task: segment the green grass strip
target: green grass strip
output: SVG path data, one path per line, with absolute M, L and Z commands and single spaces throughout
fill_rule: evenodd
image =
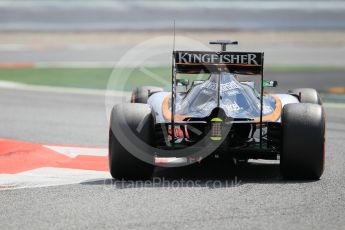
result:
M 116 89 L 120 89 L 129 90 L 136 86 L 145 85 L 151 85 L 163 87 L 170 87 L 171 77 L 171 67 L 146 67 L 144 68 L 122 68 L 118 69 L 106 68 L 46 68 L 0 69 L 0 81 L 6 81 L 15 82 L 33 85 L 40 85 L 62 87 L 90 88 L 95 89 L 106 89 L 110 78 L 111 88 Z M 345 68 L 339 67 L 300 66 L 269 66 L 264 70 L 267 72 L 323 72 L 338 71 L 345 72 Z M 205 78 L 205 75 L 179 75 L 179 78 L 185 78 L 191 80 Z

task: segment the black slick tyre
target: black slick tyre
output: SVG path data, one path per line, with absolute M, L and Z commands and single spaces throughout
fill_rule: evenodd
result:
M 309 88 L 296 88 L 298 89 L 289 90 L 289 93 L 291 93 L 297 96 L 301 96 L 300 97 L 299 99 L 301 103 L 309 103 L 322 105 L 322 101 L 318 93 L 315 89 Z
M 325 151 L 325 116 L 323 107 L 317 104 L 303 103 L 298 103 L 294 104 L 288 104 L 284 106 L 282 116 L 282 146 L 280 160 L 281 172 L 284 178 L 291 179 L 319 179 L 324 171 Z
M 143 104 L 138 104 L 128 103 L 126 104 L 119 104 L 114 106 L 111 113 L 109 136 L 109 169 L 113 178 L 120 179 L 146 179 L 151 177 L 154 169 L 153 154 L 151 155 L 150 151 L 152 151 L 151 146 L 154 140 L 154 119 L 149 105 Z M 139 155 L 144 158 L 139 160 L 138 153 L 142 152 L 146 153 Z
M 150 95 L 157 92 L 162 92 L 163 90 L 162 88 L 153 86 L 141 86 L 143 87 L 138 87 L 133 89 L 131 98 L 131 102 L 134 103 L 142 103 L 146 104 Z

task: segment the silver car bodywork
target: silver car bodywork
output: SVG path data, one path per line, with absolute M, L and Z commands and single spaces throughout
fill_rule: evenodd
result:
M 193 118 L 201 118 L 209 116 L 213 109 L 217 107 L 222 108 L 228 117 L 246 119 L 258 119 L 260 116 L 260 95 L 253 86 L 250 84 L 238 81 L 235 75 L 228 73 L 223 73 L 220 77 L 219 88 L 219 105 L 218 103 L 217 82 L 218 74 L 211 74 L 208 80 L 191 88 L 187 93 L 179 93 L 176 97 L 176 112 L 180 117 Z M 294 96 L 287 94 L 265 94 L 263 98 L 263 117 L 269 117 L 271 121 L 280 122 L 280 116 L 283 106 L 290 103 L 299 103 L 299 99 Z M 171 108 L 170 92 L 160 92 L 152 95 L 148 100 L 148 104 L 150 104 L 155 112 L 156 122 L 170 122 L 170 117 L 165 116 L 164 112 L 167 108 L 162 105 L 168 102 L 169 113 Z

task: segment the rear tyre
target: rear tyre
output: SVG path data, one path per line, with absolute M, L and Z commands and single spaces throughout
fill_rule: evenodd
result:
M 118 179 L 145 179 L 151 177 L 154 169 L 153 163 L 154 158 L 149 154 L 150 148 L 154 140 L 154 119 L 149 105 L 141 104 L 131 104 L 119 104 L 114 106 L 111 115 L 111 125 L 109 133 L 109 167 L 112 177 Z M 144 156 L 146 161 L 139 159 L 127 150 L 135 151 L 135 147 L 147 153 L 149 153 Z
M 151 86 L 141 86 L 143 87 L 138 87 L 134 89 L 133 89 L 132 93 L 131 102 L 134 103 L 142 103 L 146 104 L 149 97 L 152 93 L 161 92 L 163 91 L 163 89 L 159 87 Z
M 318 93 L 315 89 L 309 88 L 296 88 L 298 89 L 289 90 L 289 93 L 291 93 L 295 95 L 300 95 L 300 102 L 303 103 L 309 103 L 322 105 L 322 101 Z
M 319 179 L 324 171 L 325 145 L 325 115 L 322 106 L 316 104 L 302 103 L 297 104 L 288 104 L 284 106 L 282 116 L 282 140 L 281 163 L 280 162 L 282 177 L 289 179 Z

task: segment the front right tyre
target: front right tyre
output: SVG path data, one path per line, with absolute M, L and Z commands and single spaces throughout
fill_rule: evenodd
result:
M 299 97 L 299 101 L 302 103 L 309 103 L 322 105 L 322 101 L 320 96 L 316 90 L 311 88 L 296 88 L 298 89 L 289 90 L 289 94 L 290 93 Z

